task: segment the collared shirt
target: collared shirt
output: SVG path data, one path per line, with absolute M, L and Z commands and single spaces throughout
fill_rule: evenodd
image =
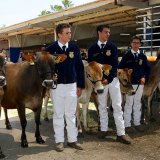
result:
M 106 45 L 107 41 L 103 42 L 102 42 L 98 40 L 98 42 L 97 43 L 100 48 L 101 48 L 101 44 L 105 44 L 104 47 Z
M 135 57 L 135 52 L 137 55 L 137 57 L 140 53 L 140 50 L 137 51 L 137 52 L 132 49 L 131 48 L 131 52 Z
M 66 46 L 66 50 L 68 47 L 68 41 L 65 45 L 58 41 L 58 44 L 61 48 L 63 50 L 62 46 L 63 47 L 64 46 Z

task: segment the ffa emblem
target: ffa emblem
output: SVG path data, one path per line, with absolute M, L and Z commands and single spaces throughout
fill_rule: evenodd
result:
M 108 76 L 110 72 L 109 73 L 109 69 L 105 69 L 107 70 L 104 70 L 104 74 L 107 76 Z
M 142 65 L 143 60 L 141 58 L 139 61 L 139 65 Z
M 69 56 L 70 58 L 74 58 L 74 52 L 69 52 Z
M 107 50 L 106 53 L 107 56 L 110 56 L 111 54 L 111 50 Z
M 66 60 L 67 56 L 64 54 L 60 54 L 56 56 L 54 60 L 56 64 L 61 63 Z

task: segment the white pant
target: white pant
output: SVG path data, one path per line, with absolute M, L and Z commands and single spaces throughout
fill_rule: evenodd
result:
M 141 98 L 143 93 L 143 89 L 144 85 L 139 85 L 139 88 L 138 85 L 132 85 L 135 90 L 137 89 L 136 93 L 135 94 L 135 95 L 130 96 L 126 95 L 126 102 L 124 108 L 124 115 L 125 127 L 131 127 L 131 119 L 132 109 L 133 111 L 133 118 L 134 122 L 133 120 L 134 125 L 140 125 L 141 113 Z M 138 90 L 137 88 L 138 86 Z
M 54 110 L 53 119 L 53 124 L 55 135 L 55 141 L 56 143 L 60 142 L 64 142 L 64 126 L 65 128 L 64 118 L 66 121 L 66 125 L 68 142 L 76 142 L 77 140 L 77 136 L 78 132 L 76 126 L 76 116 L 75 116 L 77 104 L 77 98 L 76 89 L 77 91 L 76 83 L 71 83 L 73 84 L 58 84 L 56 89 L 52 89 L 50 90 L 52 102 L 53 102 L 53 112 Z
M 100 119 L 101 127 L 101 131 L 107 131 L 108 129 L 108 120 L 107 103 L 107 99 L 108 91 L 109 91 L 112 102 L 113 111 L 113 115 L 114 117 L 118 136 L 125 135 L 125 129 L 124 125 L 123 114 L 121 105 L 122 101 L 120 89 L 120 86 L 119 81 L 117 77 L 115 77 L 111 83 L 105 86 L 104 92 L 102 94 L 98 94 L 99 107 Z

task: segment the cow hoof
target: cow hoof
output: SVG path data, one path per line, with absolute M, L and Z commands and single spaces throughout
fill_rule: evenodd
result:
M 11 130 L 12 128 L 11 124 L 7 124 L 6 127 L 6 129 Z
M 6 156 L 2 153 L 1 148 L 0 146 L 0 159 L 6 158 L 4 157 Z
M 6 158 L 5 157 L 5 156 L 1 151 L 0 155 L 0 159 Z
M 37 139 L 36 137 L 36 142 L 40 144 L 46 143 L 45 142 L 40 135 Z
M 78 138 L 84 138 L 84 134 L 79 132 L 78 134 Z
M 49 121 L 49 119 L 50 118 L 46 117 L 45 116 L 44 121 Z
M 155 122 L 157 120 L 155 118 L 151 117 L 150 120 L 151 122 Z
M 94 133 L 90 130 L 87 130 L 86 133 L 88 135 L 92 135 Z
M 28 143 L 27 140 L 25 140 L 21 142 L 21 147 L 26 148 L 28 147 Z

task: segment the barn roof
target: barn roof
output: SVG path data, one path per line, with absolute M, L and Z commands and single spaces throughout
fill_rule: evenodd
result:
M 12 36 L 19 35 L 23 35 L 27 36 L 32 35 L 54 35 L 55 26 L 59 23 L 64 22 L 70 23 L 73 26 L 77 26 L 85 24 L 88 24 L 92 26 L 96 26 L 100 24 L 104 24 L 106 23 L 113 27 L 121 27 L 126 28 L 130 26 L 136 26 L 136 13 L 137 15 L 136 9 L 140 8 L 146 7 L 150 5 L 154 5 L 159 2 L 156 0 L 102 0 L 98 0 L 90 3 L 64 10 L 39 17 L 26 21 L 13 25 L 0 29 L 0 40 L 3 39 L 7 39 Z
M 0 38 L 7 38 L 11 36 L 17 35 L 21 35 L 48 34 L 54 34 L 54 29 L 57 24 L 63 22 L 67 22 L 75 26 L 78 25 L 85 24 L 96 25 L 100 23 L 106 23 L 106 22 L 112 25 L 113 26 L 134 25 L 135 25 L 135 12 L 136 7 L 127 6 L 119 5 L 115 5 L 116 0 L 99 0 L 87 4 L 75 7 L 57 12 L 47 15 L 39 17 L 13 25 L 0 29 Z M 121 0 L 124 1 L 126 0 Z

